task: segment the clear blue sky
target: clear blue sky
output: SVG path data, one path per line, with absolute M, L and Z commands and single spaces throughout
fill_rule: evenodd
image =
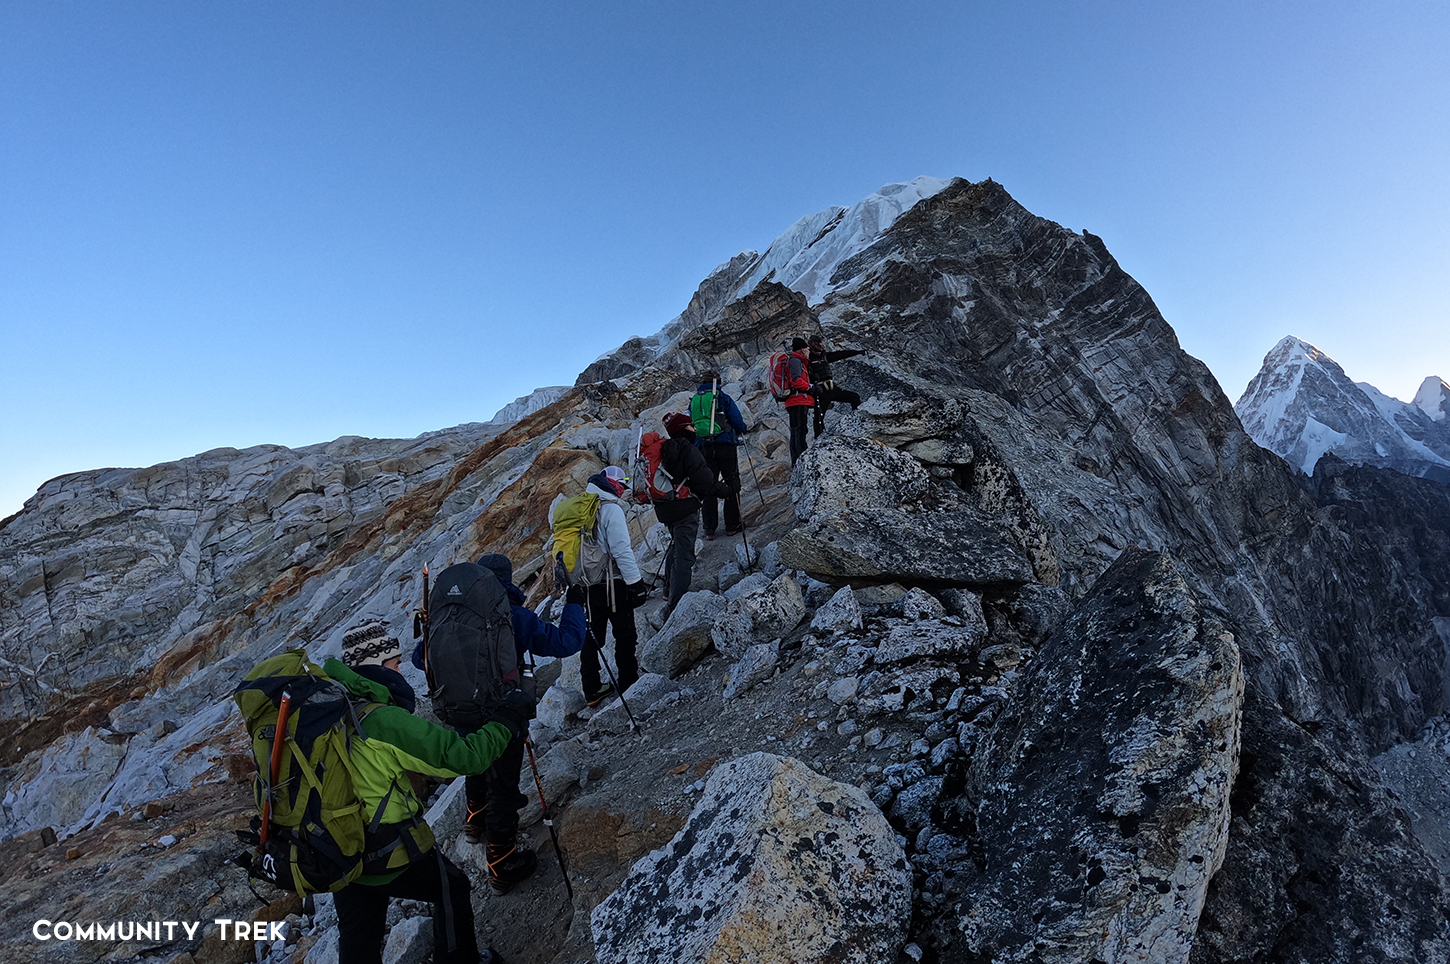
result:
M 1450 376 L 1450 5 L 1443 3 L 770 3 L 80 2 L 15 0 L 0 7 L 0 517 L 16 509 L 44 479 L 72 470 L 153 464 L 224 445 L 309 444 L 345 434 L 404 436 L 478 419 L 538 385 L 562 383 L 629 335 L 651 333 L 679 311 L 710 268 L 743 248 L 761 248 L 797 218 L 921 174 L 996 179 L 1034 213 L 1099 235 L 1235 399 L 1275 341 L 1291 332 L 1320 346 L 1357 378 L 1407 400 L 1425 375 Z

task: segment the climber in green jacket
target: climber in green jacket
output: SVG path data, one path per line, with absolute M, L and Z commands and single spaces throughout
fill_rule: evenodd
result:
M 415 693 L 399 672 L 401 648 L 379 620 L 353 627 L 343 638 L 343 660 L 327 659 L 322 669 L 359 699 L 381 704 L 360 719 L 367 740 L 354 740 L 349 756 L 356 772 L 354 784 L 366 814 L 383 810 L 378 830 L 368 832 L 363 875 L 334 895 L 339 925 L 339 964 L 379 964 L 389 899 L 395 897 L 433 903 L 434 960 L 443 964 L 502 964 L 496 951 L 478 949 L 468 876 L 443 855 L 423 817 L 425 802 L 414 792 L 408 772 L 447 778 L 484 773 L 526 726 L 533 705 L 518 691 L 506 697 L 483 727 L 466 737 L 413 715 Z

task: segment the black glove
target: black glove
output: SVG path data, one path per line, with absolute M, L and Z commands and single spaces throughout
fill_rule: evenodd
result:
M 582 606 L 586 604 L 587 596 L 587 590 L 582 586 L 575 585 L 568 588 L 565 595 L 565 604 L 574 604 Z
M 633 583 L 625 585 L 625 597 L 631 608 L 637 608 L 643 604 L 648 597 L 649 590 L 644 584 L 642 580 Z
M 496 722 L 504 725 L 514 738 L 518 738 L 521 733 L 525 732 L 529 721 L 535 715 L 535 702 L 520 689 L 514 689 L 507 692 L 495 706 L 487 722 Z

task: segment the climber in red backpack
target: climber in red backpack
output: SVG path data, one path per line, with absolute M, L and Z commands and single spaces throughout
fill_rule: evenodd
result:
M 810 378 L 806 339 L 796 336 L 791 343 L 791 351 L 773 356 L 771 363 L 771 388 L 776 397 L 782 400 L 789 416 L 790 434 L 790 454 L 793 466 L 807 447 L 807 432 L 811 414 L 815 406 L 815 395 Z

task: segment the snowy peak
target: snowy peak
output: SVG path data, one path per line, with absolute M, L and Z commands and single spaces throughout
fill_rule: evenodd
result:
M 1439 378 L 1427 378 L 1412 405 L 1387 396 L 1370 384 L 1353 382 L 1332 358 L 1308 342 L 1290 335 L 1275 345 L 1266 356 L 1262 367 L 1234 407 L 1250 437 L 1308 475 L 1328 451 L 1351 463 L 1377 465 L 1407 474 L 1450 482 L 1450 403 L 1450 391 Z
M 776 239 L 738 289 L 737 296 L 745 295 L 767 277 L 804 294 L 812 305 L 821 302 L 827 293 L 850 279 L 833 279 L 836 269 L 844 262 L 874 242 L 904 213 L 920 201 L 939 193 L 951 183 L 949 179 L 921 176 L 909 182 L 887 185 L 848 208 L 833 206 L 797 222 Z
M 1422 383 L 1412 402 L 1414 406 L 1422 411 L 1434 422 L 1445 423 L 1450 416 L 1450 386 L 1442 379 L 1436 376 L 1429 376 Z

